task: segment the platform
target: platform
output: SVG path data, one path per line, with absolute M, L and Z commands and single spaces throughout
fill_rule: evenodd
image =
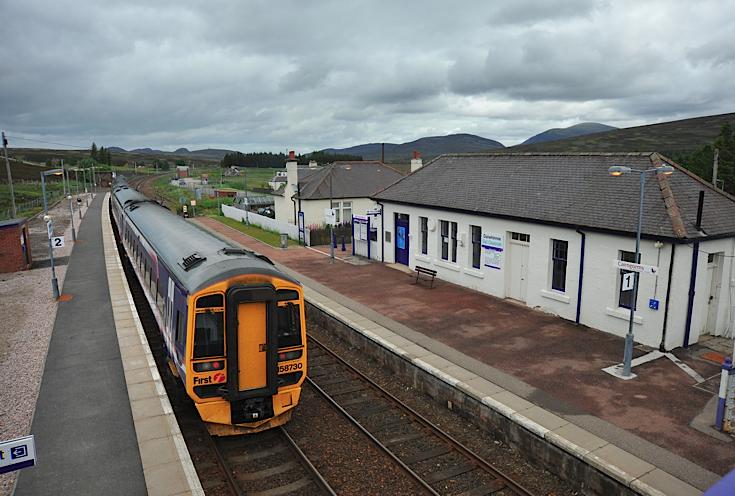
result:
M 166 495 L 203 494 L 143 334 L 117 254 L 108 211 L 109 195 L 98 194 L 80 226 L 79 239 L 71 254 L 51 339 L 31 432 L 35 435 L 37 466 L 20 472 L 15 493 L 19 496 L 44 494 L 107 495 Z
M 705 408 L 713 395 L 669 360 L 657 360 L 640 366 L 634 381 L 617 381 L 600 369 L 619 362 L 624 340 L 517 304 L 437 280 L 434 289 L 412 284 L 410 275 L 378 263 L 356 265 L 337 260 L 333 262 L 317 250 L 293 247 L 284 250 L 272 247 L 212 219 L 200 218 L 196 222 L 218 235 L 266 255 L 304 284 L 307 301 L 452 387 L 472 394 L 477 400 L 524 429 L 641 494 L 696 495 L 714 483 L 735 464 L 735 446 L 730 439 L 708 435 L 689 425 Z M 705 378 L 718 374 L 718 366 L 699 359 L 691 351 L 675 354 Z M 645 352 L 637 349 L 636 357 Z

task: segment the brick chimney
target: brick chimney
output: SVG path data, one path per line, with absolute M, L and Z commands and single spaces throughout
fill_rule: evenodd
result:
M 423 166 L 422 160 L 418 151 L 414 150 L 413 153 L 413 157 L 411 161 L 411 173 L 412 173 L 419 169 Z

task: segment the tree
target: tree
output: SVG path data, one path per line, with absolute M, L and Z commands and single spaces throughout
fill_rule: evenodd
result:
M 187 166 L 186 161 L 182 159 L 177 159 L 175 160 L 175 164 L 178 168 L 179 166 L 183 167 Z
M 97 160 L 98 151 L 97 146 L 94 142 L 93 142 L 91 147 L 90 156 L 92 159 Z
M 719 151 L 718 166 L 718 186 L 722 184 L 722 189 L 731 194 L 735 194 L 735 129 L 729 124 L 725 124 L 721 129 L 720 133 L 714 141 L 693 152 L 674 154 L 672 158 L 686 168 L 706 180 L 712 181 L 714 153 L 715 147 Z

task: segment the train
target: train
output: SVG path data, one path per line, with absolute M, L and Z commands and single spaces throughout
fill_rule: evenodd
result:
M 305 308 L 301 283 L 277 268 L 266 256 L 230 244 L 173 213 L 169 209 L 132 188 L 122 176 L 118 176 L 112 186 L 110 212 L 117 237 L 140 283 L 160 329 L 170 370 L 185 389 L 210 433 L 219 436 L 254 433 L 281 425 L 288 421 L 299 401 L 307 365 Z

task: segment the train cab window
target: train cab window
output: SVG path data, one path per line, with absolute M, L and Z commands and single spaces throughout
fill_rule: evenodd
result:
M 298 346 L 302 344 L 301 337 L 300 305 L 289 302 L 282 306 L 278 306 L 277 315 L 278 327 L 277 331 L 278 343 L 278 348 L 284 348 L 294 346 Z
M 222 294 L 213 294 L 205 296 L 199 298 L 196 303 L 196 308 L 224 307 Z
M 193 358 L 197 359 L 224 356 L 224 311 L 208 311 L 196 313 L 195 322 L 194 349 Z

